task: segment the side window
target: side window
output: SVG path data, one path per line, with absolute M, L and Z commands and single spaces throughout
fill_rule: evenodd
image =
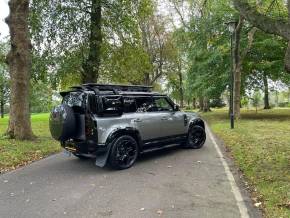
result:
M 124 113 L 133 113 L 137 111 L 136 105 L 136 101 L 135 98 L 125 97 L 124 100 Z
M 100 111 L 100 115 L 107 116 L 117 116 L 122 114 L 123 110 L 123 100 L 122 96 L 105 96 L 101 98 L 102 102 L 102 105 L 103 109 L 104 110 Z
M 149 112 L 154 111 L 154 106 L 153 101 L 151 97 L 138 97 L 137 99 L 136 97 L 136 102 L 137 112 Z
M 158 98 L 154 98 L 154 104 L 156 107 L 158 112 L 159 111 L 173 111 L 173 107 L 172 106 L 165 97 L 162 97 Z

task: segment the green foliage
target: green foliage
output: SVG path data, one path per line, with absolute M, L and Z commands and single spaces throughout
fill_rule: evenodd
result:
M 8 53 L 8 42 L 2 41 L 4 42 L 0 42 L 0 101 L 4 103 L 4 105 L 8 102 L 10 91 L 9 75 L 8 70 L 8 66 L 7 66 L 5 61 L 7 53 Z
M 255 91 L 253 94 L 252 98 L 251 99 L 252 104 L 256 109 L 256 111 L 259 106 L 261 102 L 262 98 L 262 96 L 260 92 L 259 91 Z
M 66 88 L 71 85 L 80 83 L 80 75 L 83 70 L 82 66 L 88 55 L 89 38 L 90 30 L 90 6 L 91 0 L 79 1 L 75 0 L 63 1 L 54 1 L 33 0 L 31 4 L 31 13 L 30 20 L 32 40 L 34 48 L 34 55 L 33 78 L 45 80 L 49 79 L 54 88 Z M 106 0 L 102 2 L 102 34 L 103 39 L 101 57 L 101 81 L 105 81 L 129 83 L 135 83 L 140 82 L 141 75 L 153 69 L 151 64 L 149 67 L 147 55 L 141 45 L 140 21 L 146 19 L 152 15 L 155 7 L 151 0 L 141 1 L 131 1 L 127 0 L 117 1 L 112 1 Z M 131 78 L 131 73 L 134 77 L 131 82 L 123 78 Z
M 30 97 L 30 109 L 31 113 L 36 113 L 49 112 L 52 108 L 53 102 L 52 98 L 53 94 L 52 90 L 49 85 L 41 81 L 37 81 L 39 82 L 34 82 L 31 84 Z
M 273 81 L 281 81 L 289 84 L 290 79 L 290 75 L 284 71 L 283 64 L 285 51 L 287 44 L 284 40 L 279 37 L 272 35 L 268 35 L 260 31 L 255 34 L 254 42 L 250 52 L 247 56 L 245 61 L 244 68 L 243 81 L 246 83 L 244 88 L 253 90 L 257 88 L 262 89 L 264 85 L 263 82 L 263 74 L 265 73 L 268 79 L 270 79 Z
M 213 1 L 201 8 L 202 12 L 202 16 L 198 14 L 191 18 L 190 25 L 194 31 L 189 33 L 190 44 L 189 49 L 188 58 L 190 61 L 190 65 L 187 78 L 187 87 L 198 96 L 202 96 L 210 98 L 219 98 L 221 94 L 225 89 L 228 83 L 230 67 L 230 61 L 229 34 L 224 23 L 230 20 L 233 12 L 227 1 Z

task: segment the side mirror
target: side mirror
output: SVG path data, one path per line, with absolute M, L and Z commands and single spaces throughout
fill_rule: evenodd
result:
M 174 111 L 179 111 L 180 109 L 179 105 L 175 104 L 174 107 Z

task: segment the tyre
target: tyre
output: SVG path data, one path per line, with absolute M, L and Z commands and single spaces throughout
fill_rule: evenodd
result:
M 119 170 L 121 170 L 129 168 L 134 164 L 137 158 L 138 154 L 138 144 L 135 139 L 131 136 L 127 135 L 123 135 L 115 139 L 113 142 L 111 150 L 109 157 L 109 165 L 113 168 Z
M 191 127 L 188 132 L 188 136 L 187 140 L 186 147 L 194 149 L 198 149 L 202 147 L 204 144 L 206 140 L 206 134 L 204 128 L 203 128 L 200 126 L 196 125 L 196 126 Z
M 74 153 L 73 153 L 74 156 L 79 158 L 81 160 L 86 160 L 91 158 L 78 154 Z

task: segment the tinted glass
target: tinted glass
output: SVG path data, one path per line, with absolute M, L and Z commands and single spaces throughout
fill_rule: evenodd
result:
M 147 112 L 154 111 L 154 108 L 153 101 L 151 97 L 140 97 L 136 98 L 137 113 L 138 112 Z
M 157 111 L 173 111 L 173 106 L 169 103 L 167 99 L 163 97 L 159 97 L 161 98 L 154 98 L 154 104 L 156 108 Z
M 133 113 L 137 111 L 136 105 L 136 101 L 135 98 L 131 98 L 125 97 L 124 100 L 124 112 L 127 113 Z
M 85 94 L 80 92 L 71 92 L 69 93 L 63 97 L 63 104 L 65 104 L 71 107 L 82 107 L 84 104 L 85 98 Z
M 102 114 L 107 115 L 118 115 L 122 113 L 123 111 L 123 100 L 121 96 L 106 96 L 102 98 L 103 108 Z

